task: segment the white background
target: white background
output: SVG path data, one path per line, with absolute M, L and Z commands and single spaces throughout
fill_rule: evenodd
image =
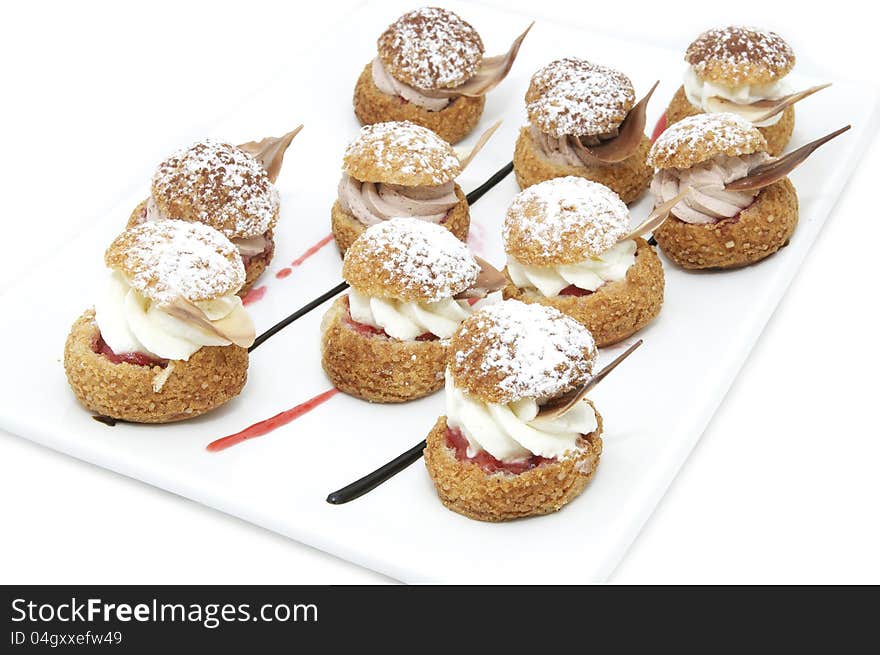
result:
M 804 266 L 697 448 L 611 580 L 615 582 L 880 582 L 880 528 L 878 522 L 880 431 L 877 427 L 874 375 L 880 365 L 874 334 L 877 323 L 876 259 L 872 242 L 880 156 L 876 139 Z M 3 256 L 0 260 L 0 291 L 23 279 L 37 258 L 49 256 L 84 224 L 148 177 L 156 161 L 293 65 L 322 65 L 309 59 L 309 44 L 333 38 L 332 24 L 358 3 L 178 2 L 122 3 L 22 3 L 0 14 L 0 51 L 4 84 L 0 103 L 5 151 L 1 156 Z M 388 581 L 378 575 L 185 500 L 0 432 L 0 583 L 360 583 Z M 682 49 L 702 28 L 727 23 L 755 24 L 778 30 L 793 44 L 804 72 L 877 82 L 874 26 L 855 3 L 835 2 L 833 10 L 809 11 L 803 5 L 739 0 L 733 3 L 597 3 L 507 0 L 496 4 L 547 17 L 560 17 L 611 33 L 659 41 Z M 303 88 L 302 103 L 349 102 L 349 98 L 314 98 Z M 27 334 L 4 348 L 27 348 Z

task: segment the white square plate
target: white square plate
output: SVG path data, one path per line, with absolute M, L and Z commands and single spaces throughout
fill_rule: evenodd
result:
M 146 178 L 139 193 L 127 199 L 3 297 L 4 317 L 0 329 L 4 343 L 28 345 L 8 348 L 0 381 L 0 426 L 39 443 L 184 496 L 404 581 L 517 582 L 582 582 L 603 580 L 614 568 L 694 446 L 831 211 L 876 124 L 877 92 L 867 86 L 833 80 L 835 85 L 800 105 L 792 148 L 851 121 L 855 129 L 820 150 L 792 176 L 800 197 L 800 225 L 789 246 L 757 266 L 725 273 L 685 273 L 666 262 L 666 301 L 660 317 L 640 335 L 646 344 L 592 394 L 606 424 L 604 456 L 595 478 L 582 496 L 556 515 L 502 524 L 473 522 L 442 507 L 420 462 L 366 496 L 342 507 L 326 504 L 325 495 L 386 462 L 424 438 L 443 408 L 442 394 L 401 406 L 372 405 L 340 394 L 307 415 L 270 434 L 217 454 L 206 452 L 204 445 L 306 400 L 331 386 L 319 367 L 319 309 L 274 337 L 252 355 L 248 384 L 241 396 L 220 410 L 189 422 L 165 426 L 103 425 L 93 420 L 69 392 L 60 359 L 69 324 L 93 301 L 104 280 L 103 251 L 149 188 Z M 259 332 L 339 282 L 340 259 L 333 245 L 325 247 L 282 280 L 274 275 L 329 232 L 329 209 L 335 196 L 343 149 L 358 127 L 350 105 L 354 81 L 375 52 L 375 37 L 411 3 L 375 3 L 354 14 L 309 59 L 294 62 L 288 75 L 238 108 L 209 135 L 237 142 L 285 132 L 301 121 L 306 126 L 289 151 L 279 182 L 283 202 L 274 265 L 264 277 L 266 297 L 250 306 Z M 649 113 L 650 127 L 681 82 L 681 52 L 591 33 L 542 20 L 532 30 L 508 79 L 490 94 L 478 133 L 502 117 L 502 127 L 458 181 L 467 192 L 510 160 L 518 128 L 525 122 L 523 96 L 532 72 L 557 56 L 578 55 L 628 72 L 641 96 L 657 78 L 661 80 Z M 517 188 L 512 174 L 472 208 L 472 247 L 497 265 L 503 263 L 499 223 Z M 481 31 L 489 54 L 502 53 L 530 19 L 471 4 L 461 8 L 450 4 Z M 635 222 L 647 214 L 647 200 L 631 207 Z M 799 76 L 798 85 L 818 82 Z M 620 349 L 603 352 L 604 361 Z

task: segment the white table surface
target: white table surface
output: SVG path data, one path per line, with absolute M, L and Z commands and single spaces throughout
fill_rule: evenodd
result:
M 870 341 L 878 314 L 873 252 L 867 239 L 875 217 L 873 189 L 880 167 L 876 138 L 822 235 L 697 448 L 614 576 L 613 582 L 880 582 L 880 528 L 875 518 L 880 485 L 875 469 L 880 451 L 872 397 L 880 357 Z M 295 8 L 292 3 L 214 3 L 154 2 L 130 8 L 113 3 L 3 9 L 0 54 L 7 63 L 2 113 L 6 151 L 1 164 L 5 205 L 1 220 L 7 246 L 0 264 L 0 291 L 26 275 L 35 249 L 49 254 L 87 221 L 148 175 L 155 161 L 217 119 L 288 65 L 283 57 L 308 57 L 308 44 L 327 37 L 333 20 L 358 3 L 345 1 Z M 0 583 L 364 583 L 388 581 L 383 577 L 170 494 L 0 432 L 0 515 L 5 539 L 0 540 Z M 579 3 L 506 1 L 503 6 L 605 27 L 605 31 L 684 45 L 704 27 L 735 22 L 767 26 L 783 33 L 793 44 L 803 70 L 877 82 L 873 59 L 864 55 L 875 39 L 870 21 L 856 19 L 856 3 L 836 2 L 837 12 L 798 12 L 765 2 L 742 1 L 733 6 L 689 2 L 673 13 L 667 3 L 628 3 L 627 16 L 591 15 Z M 236 30 L 235 47 L 217 47 Z M 230 560 L 229 551 L 248 555 Z M 303 90 L 303 102 L 315 101 Z

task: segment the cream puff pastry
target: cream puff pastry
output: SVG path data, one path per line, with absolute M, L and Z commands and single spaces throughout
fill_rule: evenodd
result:
M 335 386 L 344 392 L 374 402 L 403 402 L 427 395 L 442 387 L 449 339 L 464 319 L 472 313 L 471 302 L 465 297 L 477 282 L 481 271 L 480 265 L 464 244 L 439 225 L 414 218 L 395 218 L 370 226 L 345 253 L 342 275 L 352 290 L 332 305 L 322 321 L 322 365 Z
M 476 126 L 483 112 L 486 93 L 499 84 L 509 72 L 528 30 L 518 37 L 505 55 L 485 58 L 482 40 L 474 28 L 454 13 L 445 9 L 432 7 L 417 9 L 406 13 L 388 27 L 379 38 L 377 44 L 378 53 L 374 60 L 365 66 L 357 82 L 354 93 L 354 112 L 363 125 L 382 122 L 406 120 L 430 129 L 449 142 L 456 143 L 469 134 Z
M 738 267 L 754 263 L 772 254 L 788 243 L 798 223 L 798 197 L 792 184 L 786 176 L 763 188 L 742 191 L 729 187 L 772 160 L 763 133 L 748 121 L 733 113 L 705 113 L 688 117 L 668 127 L 652 146 L 647 161 L 658 169 L 650 188 L 656 203 L 668 202 L 684 189 L 690 189 L 690 194 L 673 207 L 670 218 L 654 231 L 654 236 L 665 255 L 684 268 L 691 269 Z
M 628 77 L 621 72 L 580 59 L 570 57 L 554 61 L 535 73 L 525 97 L 529 124 L 521 129 L 516 145 L 513 162 L 516 176 L 521 189 L 555 177 L 578 176 L 609 186 L 626 204 L 638 199 L 647 188 L 651 178 L 651 171 L 645 160 L 651 142 L 644 134 L 644 108 L 651 93 L 636 105 L 634 88 Z
M 344 156 L 343 173 L 338 189 L 338 197 L 331 210 L 331 226 L 337 245 L 343 254 L 365 229 L 393 218 L 408 217 L 440 225 L 462 240 L 467 238 L 470 221 L 469 209 L 465 195 L 454 179 L 462 172 L 462 163 L 451 146 L 430 130 L 410 122 L 389 122 L 365 126 L 347 148 Z
M 686 50 L 685 59 L 688 66 L 684 74 L 684 82 L 672 99 L 666 111 L 667 126 L 687 117 L 701 113 L 732 112 L 753 123 L 767 140 L 767 152 L 774 156 L 779 155 L 790 140 L 795 120 L 793 103 L 824 87 L 816 87 L 794 95 L 788 76 L 795 64 L 795 56 L 789 44 L 776 33 L 748 27 L 731 26 L 724 28 L 710 30 L 700 35 Z M 786 100 L 783 110 L 779 110 L 780 102 Z
M 135 209 L 129 220 L 128 226 L 165 219 L 173 219 L 206 224 L 222 233 L 235 244 L 244 262 L 246 279 L 239 293 L 244 295 L 270 263 L 274 253 L 273 233 L 279 216 L 280 198 L 274 183 L 280 169 L 284 154 L 298 129 L 280 138 L 271 138 L 238 146 L 210 139 L 203 140 L 176 152 L 159 164 L 152 178 L 151 195 Z
M 508 259 L 505 271 L 509 281 L 503 291 L 504 297 L 553 307 L 581 322 L 590 330 L 598 346 L 603 347 L 619 342 L 641 329 L 657 316 L 662 306 L 664 294 L 664 275 L 662 265 L 654 249 L 641 238 L 628 238 L 630 217 L 627 207 L 615 193 L 603 185 L 578 177 L 562 177 L 535 184 L 517 195 L 507 211 L 503 229 L 504 244 Z
M 81 403 L 92 412 L 115 419 L 145 423 L 164 423 L 192 418 L 222 405 L 238 394 L 246 383 L 248 363 L 247 347 L 254 341 L 254 326 L 237 295 L 246 275 L 238 250 L 224 235 L 205 224 L 180 221 L 148 222 L 124 231 L 107 249 L 104 260 L 111 271 L 106 288 L 93 309 L 87 310 L 74 324 L 65 344 L 64 365 L 70 386 Z
M 563 416 L 548 419 L 539 415 L 542 406 L 582 385 L 592 375 L 597 349 L 587 328 L 551 307 L 508 300 L 480 309 L 463 322 L 453 338 L 445 377 L 446 415 L 440 417 L 427 437 L 424 461 L 443 505 L 469 518 L 486 521 L 501 521 L 556 512 L 582 492 L 594 474 L 602 451 L 602 420 L 592 403 L 584 398 Z

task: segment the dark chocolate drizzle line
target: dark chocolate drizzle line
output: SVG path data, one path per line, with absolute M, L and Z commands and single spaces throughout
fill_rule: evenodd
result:
M 336 286 L 308 303 L 298 310 L 273 326 L 257 337 L 248 352 L 252 352 L 260 345 L 284 328 L 343 291 L 350 287 L 346 282 L 342 282 Z M 466 195 L 468 204 L 472 205 L 513 171 L 513 163 L 510 162 L 494 174 L 484 183 Z
M 357 498 L 371 491 L 422 457 L 423 452 L 427 445 L 426 440 L 422 440 L 421 442 L 381 467 L 358 480 L 340 489 L 329 494 L 326 499 L 328 503 L 336 505 L 344 504 Z

